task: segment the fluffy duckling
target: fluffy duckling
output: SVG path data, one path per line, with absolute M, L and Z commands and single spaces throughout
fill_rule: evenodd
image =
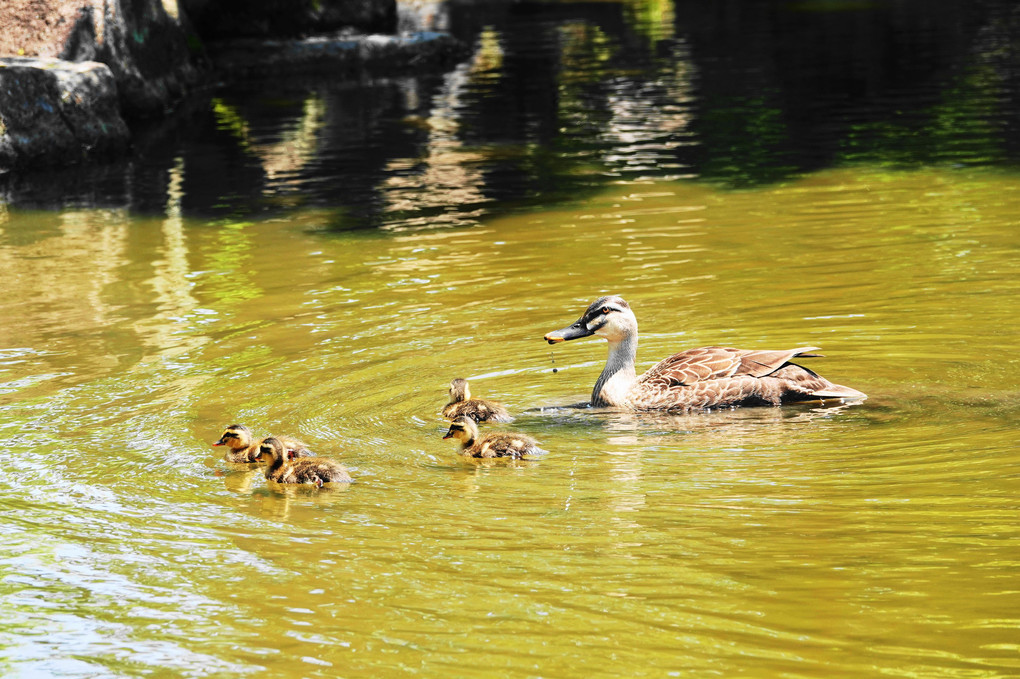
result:
M 313 484 L 320 487 L 326 483 L 351 482 L 351 477 L 344 466 L 332 459 L 321 457 L 301 457 L 292 459 L 279 438 L 275 437 L 268 437 L 261 442 L 257 459 L 266 463 L 265 476 L 267 480 L 285 484 Z
M 450 401 L 444 408 L 442 412 L 443 417 L 450 420 L 454 420 L 461 416 L 466 416 L 478 423 L 485 422 L 508 423 L 514 419 L 503 405 L 497 402 L 483 399 L 471 398 L 468 381 L 462 378 L 457 378 L 450 383 L 449 392 Z
M 456 438 L 461 442 L 463 454 L 478 458 L 492 458 L 499 457 L 518 458 L 546 453 L 533 438 L 522 434 L 510 432 L 489 432 L 481 436 L 474 420 L 467 416 L 461 414 L 452 423 L 443 439 Z
M 211 445 L 216 446 L 227 446 L 228 448 L 223 457 L 226 461 L 236 463 L 253 463 L 258 459 L 259 447 L 263 439 L 257 439 L 253 437 L 251 431 L 245 425 L 234 424 L 227 427 L 219 440 Z M 302 441 L 289 437 L 281 436 L 277 437 L 287 449 L 292 457 L 306 457 L 314 455 Z

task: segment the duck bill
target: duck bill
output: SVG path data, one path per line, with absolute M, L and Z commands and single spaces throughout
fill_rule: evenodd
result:
M 562 329 L 548 333 L 543 338 L 550 344 L 555 344 L 561 342 L 592 336 L 594 332 L 588 329 L 587 325 L 583 322 L 583 318 L 571 325 Z
M 452 431 L 449 431 L 443 436 L 443 440 L 453 438 L 454 435 Z
M 211 444 L 213 447 L 225 445 L 225 441 L 221 438 L 220 440 Z

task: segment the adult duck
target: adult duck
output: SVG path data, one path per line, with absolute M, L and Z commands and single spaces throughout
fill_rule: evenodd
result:
M 551 344 L 595 335 L 606 339 L 610 345 L 607 362 L 593 389 L 591 400 L 593 406 L 635 410 L 689 410 L 729 406 L 778 405 L 784 402 L 832 399 L 863 399 L 866 395 L 854 389 L 833 383 L 810 370 L 790 361 L 796 357 L 818 357 L 816 346 L 774 351 L 745 350 L 714 346 L 686 350 L 665 358 L 639 377 L 635 369 L 638 329 L 636 317 L 627 302 L 617 295 L 596 299 L 575 323 L 545 335 L 545 340 Z

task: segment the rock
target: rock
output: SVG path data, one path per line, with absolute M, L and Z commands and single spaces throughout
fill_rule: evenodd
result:
M 366 72 L 375 75 L 388 75 L 412 70 L 419 71 L 448 67 L 466 57 L 467 47 L 447 33 L 421 32 L 407 35 L 327 36 L 290 40 L 238 40 L 221 43 L 210 48 L 210 56 L 217 69 L 225 76 L 247 76 L 269 73 L 328 73 L 338 77 L 359 75 Z
M 397 26 L 397 0 L 180 0 L 182 8 L 191 20 L 199 34 L 210 41 L 244 38 L 291 38 L 312 34 L 324 34 L 343 29 L 366 33 L 393 33 Z
M 178 8 L 177 0 L 1 0 L 0 5 L 0 56 L 54 57 L 71 61 L 98 61 L 108 65 L 116 78 L 124 114 L 130 118 L 159 116 L 175 104 L 198 77 L 196 62 L 201 56 L 201 43 Z
M 448 0 L 402 0 L 398 4 L 398 16 L 397 33 L 404 33 L 428 31 L 448 32 L 451 26 L 450 9 Z
M 199 78 L 193 58 L 201 55 L 200 42 L 191 31 L 187 22 L 176 10 L 176 4 L 157 0 L 112 0 L 104 4 L 104 12 L 100 18 L 90 6 L 83 7 L 59 55 L 63 59 L 74 61 L 99 61 L 108 65 L 116 78 L 122 109 L 127 117 L 153 117 L 161 115 L 185 94 L 188 87 Z
M 57 59 L 10 57 L 0 59 L 0 173 L 15 168 L 80 162 L 123 153 L 129 146 L 130 135 L 126 124 L 120 113 L 115 79 L 109 67 L 97 62 L 70 62 Z

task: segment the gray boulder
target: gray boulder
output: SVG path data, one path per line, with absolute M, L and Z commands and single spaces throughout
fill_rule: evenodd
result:
M 129 146 L 130 136 L 128 128 L 120 113 L 116 83 L 110 68 L 99 62 L 73 62 L 43 58 L 9 57 L 0 59 L 0 172 L 15 168 L 80 162 L 123 153 Z

